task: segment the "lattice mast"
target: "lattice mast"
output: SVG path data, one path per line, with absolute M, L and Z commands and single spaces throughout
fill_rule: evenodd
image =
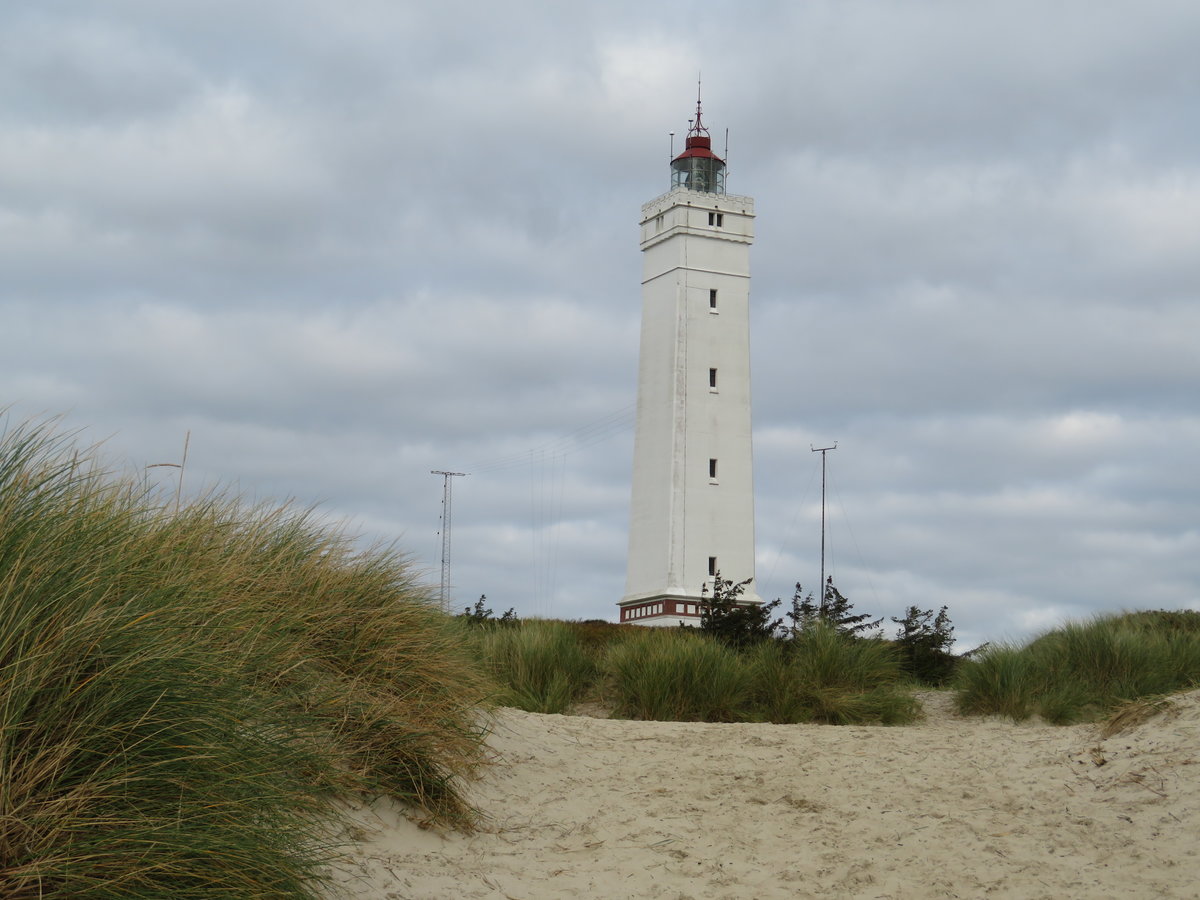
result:
M 452 502 L 452 477 L 464 477 L 467 473 L 438 470 L 431 470 L 431 474 L 443 476 L 443 493 L 440 535 L 441 539 L 441 569 L 439 601 L 443 611 L 448 612 L 450 608 L 451 566 Z

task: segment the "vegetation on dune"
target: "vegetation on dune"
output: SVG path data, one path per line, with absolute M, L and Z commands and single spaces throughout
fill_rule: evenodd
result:
M 919 713 L 895 645 L 881 639 L 856 639 L 822 623 L 795 637 L 758 640 L 740 650 L 700 630 L 543 621 L 523 621 L 518 627 L 469 632 L 483 662 L 504 686 L 499 702 L 534 712 L 566 712 L 582 701 L 594 701 L 609 708 L 616 717 L 672 721 L 743 721 L 899 724 L 913 720 Z
M 772 638 L 781 624 L 783 619 L 771 619 L 772 614 L 782 601 L 777 600 L 766 603 L 746 603 L 741 598 L 752 579 L 736 582 L 723 578 L 718 571 L 713 579 L 711 596 L 707 583 L 702 588 L 700 631 L 734 650 L 743 650 Z
M 601 659 L 607 647 L 624 640 L 629 636 L 631 629 L 638 627 L 593 619 L 571 622 L 570 624 L 585 651 L 595 660 Z
M 908 644 L 865 635 L 883 620 L 855 614 L 851 603 L 828 581 L 824 604 L 818 605 L 797 586 L 786 630 L 771 616 L 782 601 L 749 605 L 741 599 L 749 582 L 734 582 L 717 575 L 706 591 L 699 628 L 654 628 L 591 621 L 586 623 L 519 621 L 510 612 L 496 620 L 482 599 L 460 617 L 482 662 L 503 687 L 499 702 L 536 712 L 566 712 L 582 701 L 596 701 L 617 716 L 652 720 L 741 721 L 901 724 L 917 718 L 920 707 L 912 698 L 911 646 L 938 638 L 930 654 L 949 658 L 949 624 L 944 609 L 933 627 L 912 630 Z
M 957 668 L 959 660 L 950 652 L 954 639 L 952 626 L 945 605 L 935 616 L 932 610 L 922 610 L 915 606 L 909 606 L 903 618 L 892 617 L 891 621 L 900 626 L 895 639 L 901 658 L 901 665 L 906 674 L 923 685 L 942 686 L 949 682 Z
M 903 675 L 899 655 L 893 645 L 879 638 L 856 639 L 837 629 L 833 624 L 816 623 L 792 639 L 760 646 L 751 660 L 754 676 L 754 694 L 759 717 L 772 722 L 816 722 L 836 725 L 874 723 L 890 725 L 913 721 L 919 714 L 919 707 L 913 699 L 908 681 Z
M 486 606 L 487 599 L 485 595 L 481 595 L 478 601 L 471 607 L 466 607 L 458 617 L 460 621 L 470 626 L 487 627 L 505 627 L 519 624 L 519 620 L 512 606 L 499 617 L 495 617 L 493 610 Z
M 1200 612 L 1137 612 L 1063 627 L 1023 647 L 989 644 L 961 657 L 951 653 L 954 631 L 946 606 L 935 612 L 910 605 L 904 616 L 891 619 L 899 628 L 890 640 L 876 630 L 882 620 L 853 612 L 853 604 L 828 581 L 823 604 L 818 604 L 797 585 L 785 627 L 771 616 L 780 602 L 749 606 L 740 600 L 747 585 L 717 577 L 698 629 L 588 623 L 519 622 L 474 616 L 486 637 L 478 651 L 493 675 L 506 687 L 501 702 L 532 711 L 566 712 L 581 701 L 596 701 L 617 716 L 659 720 L 805 722 L 836 724 L 904 724 L 921 715 L 913 688 L 953 686 L 961 712 L 1003 714 L 1018 720 L 1037 714 L 1056 724 L 1095 719 L 1130 701 L 1200 684 Z
M 214 611 L 226 616 L 231 627 L 209 632 L 217 653 L 239 655 L 254 688 L 284 699 L 320 728 L 338 757 L 339 785 L 384 793 L 415 803 L 440 822 L 462 826 L 471 816 L 459 793 L 458 778 L 479 762 L 481 734 L 473 708 L 490 690 L 454 629 L 414 580 L 402 555 L 385 547 L 357 553 L 347 535 L 321 526 L 308 514 L 275 507 L 246 508 L 238 500 L 212 499 L 189 506 L 159 524 L 161 533 L 171 537 L 171 564 L 186 574 L 197 623 Z
M 472 635 L 479 659 L 502 687 L 497 699 L 500 703 L 538 713 L 567 713 L 595 681 L 595 662 L 585 651 L 574 629 L 564 622 L 532 620 L 518 626 L 490 628 Z
M 1136 612 L 1063 627 L 1020 647 L 1000 644 L 964 660 L 949 654 L 953 631 L 946 612 L 909 608 L 894 640 L 864 635 L 879 622 L 858 614 L 830 582 L 820 606 L 796 590 L 788 629 L 770 617 L 780 601 L 749 608 L 738 601 L 745 585 L 719 579 L 699 629 L 519 620 L 511 609 L 497 619 L 481 600 L 458 617 L 446 616 L 412 578 L 404 556 L 389 547 L 360 551 L 343 532 L 323 526 L 310 513 L 213 494 L 183 504 L 166 503 L 133 480 L 111 476 L 46 424 L 6 428 L 0 436 L 0 898 L 315 898 L 332 859 L 341 798 L 348 793 L 385 794 L 413 803 L 433 822 L 469 830 L 474 819 L 460 786 L 484 759 L 484 708 L 496 701 L 539 712 L 566 712 L 581 701 L 601 701 L 619 715 L 640 719 L 900 724 L 919 715 L 910 688 L 955 677 L 961 711 L 1070 722 L 1098 718 L 1124 703 L 1200 684 L 1200 612 Z
M 286 508 L 247 507 L 238 500 L 214 495 L 183 506 L 164 505 L 131 480 L 111 477 L 46 424 L 8 428 L 0 438 L 0 896 L 7 898 L 316 897 L 340 794 L 350 791 L 391 794 L 421 806 L 435 821 L 468 827 L 473 817 L 458 784 L 483 758 L 477 706 L 489 689 L 448 619 L 428 602 L 399 554 L 385 549 L 357 553 L 348 538 Z
M 1127 702 L 1200 685 L 1200 613 L 1185 611 L 1148 611 L 1096 617 L 1087 622 L 1069 624 L 1039 637 L 1023 646 L 1001 645 L 989 647 L 976 658 L 964 662 L 955 681 L 959 707 L 964 713 L 1001 714 L 1019 721 L 1036 714 L 1056 724 L 1095 720 Z
M 609 697 L 617 716 L 643 719 L 693 721 L 732 721 L 745 718 L 750 686 L 748 669 L 738 652 L 709 636 L 688 631 L 647 628 L 635 630 L 627 640 L 609 646 L 603 662 Z
M 803 632 L 819 624 L 831 627 L 843 635 L 859 637 L 879 626 L 883 618 L 872 619 L 869 614 L 857 614 L 853 612 L 853 604 L 836 588 L 830 575 L 824 587 L 822 602 L 815 602 L 811 590 L 805 597 L 801 583 L 796 583 L 790 609 L 787 615 L 793 632 Z

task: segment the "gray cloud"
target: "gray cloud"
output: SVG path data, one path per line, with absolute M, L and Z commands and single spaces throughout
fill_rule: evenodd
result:
M 841 441 L 832 456 L 831 571 L 854 602 L 877 615 L 949 604 L 963 644 L 1030 633 L 1067 617 L 1130 606 L 1199 606 L 1196 362 L 1200 128 L 1191 107 L 1200 66 L 1190 45 L 1200 14 L 1189 2 L 1135 4 L 758 3 L 726 16 L 701 3 L 542 8 L 524 4 L 126 3 L 0 12 L 0 379 L 15 417 L 61 412 L 125 469 L 168 482 L 174 470 L 143 468 L 178 456 L 190 430 L 189 489 L 224 483 L 255 498 L 289 497 L 376 540 L 397 541 L 437 583 L 441 482 L 430 469 L 472 471 L 455 485 L 455 598 L 463 606 L 485 591 L 494 607 L 541 615 L 611 617 L 623 586 L 639 308 L 638 207 L 665 189 L 669 130 L 681 139 L 702 69 L 706 118 L 721 142 L 730 127 L 731 190 L 756 196 L 753 333 L 759 587 L 764 596 L 790 596 L 793 582 L 817 582 L 820 466 L 810 447 Z

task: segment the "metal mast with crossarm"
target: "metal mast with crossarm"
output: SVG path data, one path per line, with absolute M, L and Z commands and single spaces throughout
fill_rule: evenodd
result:
M 826 587 L 825 570 L 826 506 L 826 455 L 828 451 L 838 449 L 836 440 L 832 446 L 820 448 L 810 447 L 812 452 L 820 452 L 822 461 L 821 525 L 821 553 L 820 564 L 821 570 L 820 581 L 822 593 L 819 607 L 823 615 L 825 610 L 828 591 Z

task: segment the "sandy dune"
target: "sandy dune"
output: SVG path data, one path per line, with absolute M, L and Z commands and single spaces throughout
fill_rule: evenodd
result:
M 361 810 L 362 840 L 341 882 L 351 896 L 381 900 L 433 898 L 794 898 L 1107 898 L 1200 896 L 1200 691 L 1174 697 L 1170 709 L 1123 733 L 1101 740 L 1099 726 L 1058 727 L 954 716 L 947 695 L 925 694 L 926 722 L 901 728 L 698 724 L 618 721 L 500 711 L 491 741 L 499 762 L 474 789 L 477 802 L 491 819 L 480 834 L 444 835 L 418 828 L 387 802 Z

